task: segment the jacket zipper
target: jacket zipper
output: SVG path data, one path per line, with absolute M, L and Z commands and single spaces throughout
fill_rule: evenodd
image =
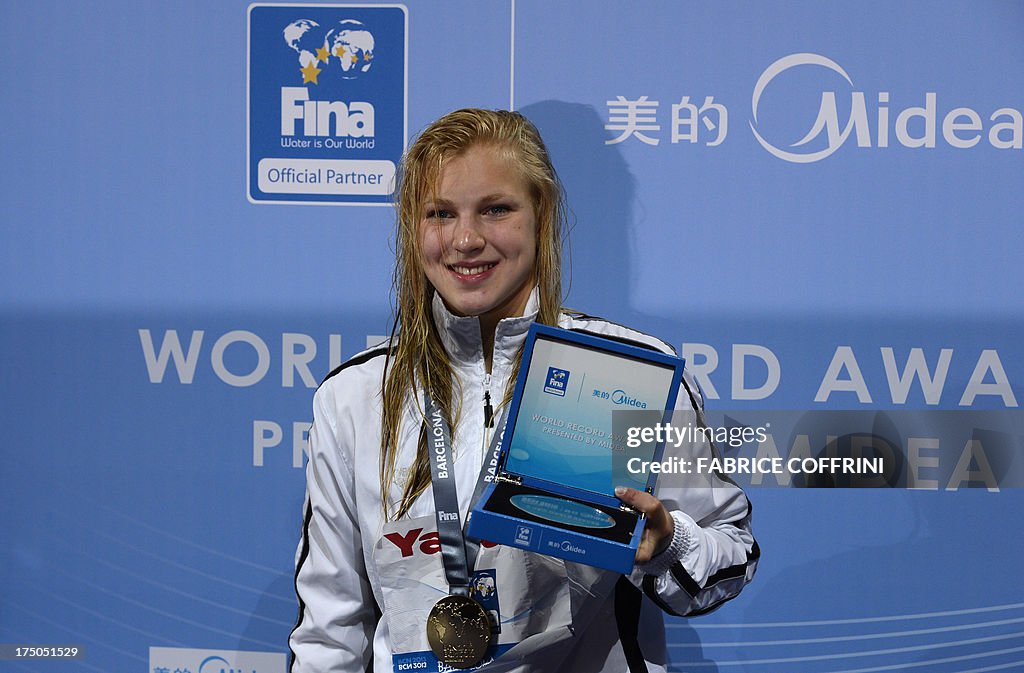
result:
M 484 426 L 487 430 L 493 427 L 493 410 L 491 402 L 490 393 L 491 373 L 485 373 L 483 384 L 484 390 Z

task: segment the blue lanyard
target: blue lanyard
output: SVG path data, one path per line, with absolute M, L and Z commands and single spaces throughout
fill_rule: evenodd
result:
M 450 594 L 469 595 L 469 571 L 474 565 L 479 552 L 479 541 L 465 538 L 461 519 L 455 477 L 454 457 L 451 442 L 450 426 L 427 392 L 423 392 L 427 421 L 427 451 L 430 463 L 434 504 L 443 564 Z M 494 480 L 497 474 L 498 459 L 500 455 L 500 439 L 504 431 L 505 415 L 504 409 L 497 424 L 484 459 L 471 502 L 471 507 L 479 498 L 487 484 Z

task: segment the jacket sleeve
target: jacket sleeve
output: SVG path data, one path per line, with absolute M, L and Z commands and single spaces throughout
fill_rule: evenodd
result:
M 751 505 L 742 490 L 724 476 L 713 474 L 693 478 L 663 475 L 655 493 L 672 515 L 676 526 L 673 540 L 667 549 L 649 562 L 636 567 L 630 578 L 652 601 L 668 613 L 679 616 L 693 616 L 710 612 L 737 595 L 755 574 L 760 551 L 751 531 Z M 705 427 L 702 398 L 699 389 L 688 375 L 684 375 L 677 405 L 697 427 Z M 687 443 L 674 454 L 694 465 L 698 456 L 717 455 L 711 441 Z M 673 450 L 666 447 L 666 457 Z
M 314 396 L 314 421 L 309 434 L 309 460 L 306 471 L 307 484 L 302 532 L 296 555 L 295 587 L 298 599 L 298 621 L 289 639 L 292 658 L 290 673 L 351 673 L 368 670 L 372 657 L 372 643 L 378 612 L 367 577 L 355 507 L 355 482 L 350 450 L 355 439 L 353 420 L 336 404 L 332 386 L 323 385 Z

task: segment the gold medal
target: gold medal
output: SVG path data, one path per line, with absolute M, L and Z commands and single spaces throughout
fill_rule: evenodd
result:
M 427 639 L 432 651 L 439 661 L 454 668 L 468 668 L 476 665 L 484 658 L 491 640 L 492 629 L 490 620 L 485 610 L 477 601 L 462 595 L 450 595 L 439 600 L 431 610 L 427 619 Z

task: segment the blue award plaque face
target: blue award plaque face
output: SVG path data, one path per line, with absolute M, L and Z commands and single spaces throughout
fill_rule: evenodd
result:
M 630 571 L 644 521 L 636 513 L 622 507 L 613 490 L 619 485 L 654 490 L 653 478 L 641 479 L 621 469 L 632 455 L 647 460 L 658 459 L 662 447 L 652 442 L 629 450 L 623 438 L 614 437 L 612 421 L 614 411 L 645 410 L 666 421 L 674 406 L 683 367 L 682 359 L 588 335 L 535 324 L 528 336 L 505 431 L 498 479 L 490 485 L 474 508 L 468 531 L 471 536 L 625 573 Z
M 533 494 L 521 494 L 510 497 L 511 504 L 522 511 L 534 516 L 560 524 L 589 529 L 611 528 L 616 525 L 615 519 L 597 508 L 563 498 Z
M 628 485 L 643 489 L 647 484 L 622 484 L 626 475 L 614 473 L 613 452 L 624 447 L 612 435 L 612 412 L 619 410 L 663 409 L 677 376 L 675 367 L 662 362 L 634 358 L 618 350 L 608 350 L 613 342 L 596 347 L 540 335 L 534 341 L 504 467 L 508 472 L 613 498 L 615 485 Z

